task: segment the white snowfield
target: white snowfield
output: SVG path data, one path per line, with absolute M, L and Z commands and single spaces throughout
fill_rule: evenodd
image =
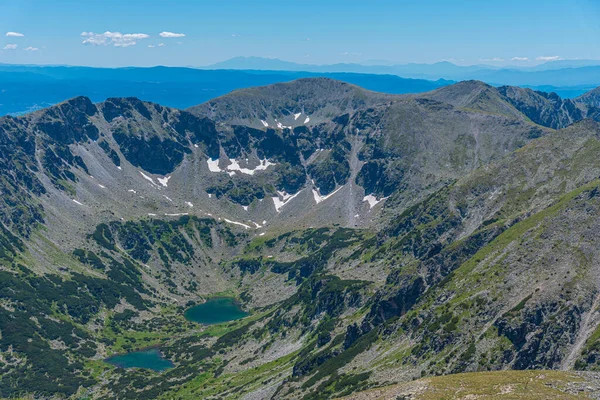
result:
M 227 168 L 227 170 L 232 171 L 237 171 L 241 173 L 249 175 L 253 175 L 257 171 L 261 171 L 265 170 L 270 166 L 274 166 L 277 164 L 269 162 L 266 158 L 261 160 L 258 166 L 253 169 L 245 168 L 241 168 L 236 160 L 234 159 L 231 160 L 231 164 Z
M 304 124 L 306 124 L 310 121 L 310 117 L 306 117 L 305 121 L 304 119 Z
M 345 186 L 340 186 L 340 187 L 329 194 L 325 196 L 321 196 L 319 193 L 319 189 L 317 187 L 317 190 L 313 189 L 312 190 L 315 202 L 318 204 L 326 200 L 334 195 Z
M 166 176 L 168 177 L 161 178 L 157 178 L 157 179 L 162 186 L 167 187 L 169 179 L 172 177 L 170 176 Z
M 265 158 L 266 159 L 259 160 L 259 165 L 252 169 L 248 168 L 244 168 L 240 166 L 238 161 L 235 159 L 230 160 L 231 164 L 227 166 L 224 170 L 219 167 L 219 159 L 215 160 L 209 159 L 207 160 L 207 164 L 210 172 L 227 172 L 231 176 L 235 175 L 237 171 L 238 172 L 244 174 L 250 175 L 254 175 L 258 171 L 262 171 L 266 170 L 270 166 L 275 166 L 276 164 L 271 162 Z
M 294 120 L 297 120 L 301 115 L 301 113 L 298 113 L 294 114 Z
M 269 125 L 266 121 L 262 120 L 261 119 L 261 123 L 262 123 L 264 127 L 268 127 Z
M 246 229 L 251 229 L 251 227 L 250 226 L 243 223 L 229 220 L 225 218 L 223 218 L 224 221 L 229 223 L 232 224 L 238 225 L 244 227 Z
M 364 201 L 368 202 L 369 206 L 370 210 L 371 209 L 376 205 L 381 202 L 387 199 L 387 197 L 382 198 L 378 200 L 377 199 L 373 194 L 369 194 L 363 198 L 363 202 Z
M 277 192 L 279 196 L 273 197 L 272 197 L 276 211 L 276 212 L 280 212 L 282 207 L 283 207 L 287 204 L 299 194 L 299 193 L 303 191 L 301 189 L 300 191 L 293 195 L 287 194 L 284 190 L 284 192 L 277 191 Z M 280 199 L 281 196 L 283 200 Z
M 210 157 L 207 161 L 208 167 L 210 172 L 222 172 L 222 171 L 219 166 L 219 159 L 214 160 L 211 158 Z
M 140 173 L 144 178 L 145 179 L 149 181 L 153 186 L 157 186 L 155 182 L 154 183 L 153 178 L 147 175 L 140 171 L 139 171 Z

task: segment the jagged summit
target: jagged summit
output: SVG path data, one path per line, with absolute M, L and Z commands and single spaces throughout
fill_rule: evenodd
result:
M 575 99 L 577 102 L 582 103 L 586 105 L 591 107 L 600 108 L 600 87 L 597 88 L 592 90 L 580 96 Z
M 546 93 L 513 86 L 502 86 L 497 88 L 478 81 L 465 81 L 417 96 L 433 99 L 451 104 L 459 107 L 504 115 L 514 118 L 524 119 L 543 126 L 555 129 L 563 128 L 586 117 L 597 118 L 594 114 L 589 112 L 580 100 L 562 99 L 554 93 Z

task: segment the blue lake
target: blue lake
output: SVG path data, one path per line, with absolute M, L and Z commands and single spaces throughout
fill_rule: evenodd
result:
M 123 354 L 116 355 L 108 358 L 104 361 L 121 368 L 141 368 L 150 369 L 156 371 L 163 371 L 174 366 L 170 360 L 165 359 L 157 348 L 149 348 L 151 349 L 146 349 Z
M 232 298 L 221 297 L 210 299 L 203 303 L 187 309 L 184 314 L 185 318 L 191 321 L 204 324 L 215 324 L 240 319 L 250 315 L 240 307 L 240 305 Z

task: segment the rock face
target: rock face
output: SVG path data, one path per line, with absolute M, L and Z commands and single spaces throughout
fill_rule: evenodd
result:
M 495 88 L 479 82 L 464 82 L 422 95 L 399 96 L 383 95 L 330 79 L 309 79 L 243 90 L 184 111 L 125 97 L 94 104 L 83 96 L 19 118 L 0 118 L 0 264 L 3 276 L 0 280 L 0 394 L 5 397 L 30 393 L 71 396 L 87 387 L 99 396 L 131 398 L 239 396 L 261 394 L 268 383 L 272 398 L 334 398 L 394 379 L 407 381 L 416 376 L 499 369 L 598 369 L 599 225 L 600 128 L 592 93 L 572 101 L 514 86 Z M 250 318 L 204 331 L 182 317 L 185 307 L 217 293 L 233 294 L 254 313 Z M 176 367 L 158 376 L 136 370 L 105 370 L 92 360 L 158 343 Z M 198 384 L 197 371 L 207 378 Z

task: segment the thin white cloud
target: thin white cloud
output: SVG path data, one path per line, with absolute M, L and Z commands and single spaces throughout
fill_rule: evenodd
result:
M 23 50 L 28 51 L 37 51 L 40 49 L 38 48 L 37 48 L 30 46 L 28 47 L 23 49 Z
M 8 44 L 2 49 L 5 50 L 15 50 L 18 46 L 19 45 L 13 44 Z
M 349 56 L 361 56 L 362 54 L 363 53 L 349 52 L 344 52 L 340 53 L 340 55 Z
M 11 32 L 6 32 L 6 37 L 24 37 L 24 34 L 18 32 L 14 32 L 10 31 Z
M 182 33 L 177 33 L 165 31 L 166 32 L 162 32 L 158 35 L 164 38 L 176 38 L 185 37 L 186 35 Z
M 164 43 L 160 43 L 159 42 L 158 47 L 163 47 L 166 45 Z
M 480 59 L 481 62 L 502 62 L 505 60 L 502 58 L 495 57 L 493 58 L 488 58 Z
M 148 48 L 155 48 L 155 45 L 148 45 Z
M 148 34 L 141 33 L 127 34 L 123 34 L 119 32 L 112 32 L 108 31 L 100 34 L 92 32 L 82 32 L 81 36 L 83 39 L 82 44 L 98 46 L 106 46 L 111 45 L 117 47 L 126 47 L 136 45 L 138 40 L 146 39 L 150 37 Z
M 529 58 L 527 57 L 515 57 L 511 58 L 511 61 L 529 61 Z
M 554 61 L 563 60 L 563 58 L 559 56 L 540 56 L 536 58 L 536 60 L 541 61 Z

